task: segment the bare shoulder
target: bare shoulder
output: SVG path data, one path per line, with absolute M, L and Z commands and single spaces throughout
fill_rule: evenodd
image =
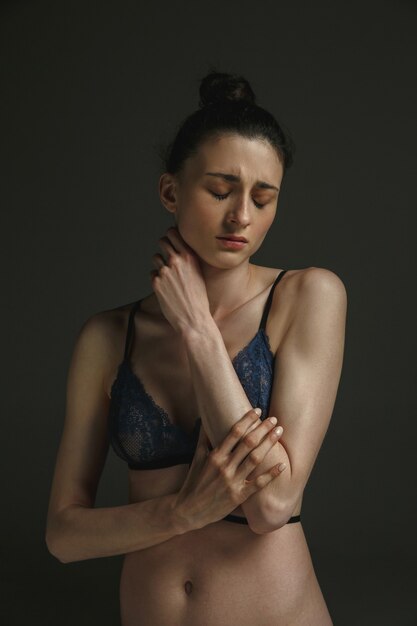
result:
M 325 317 L 321 318 L 330 320 L 336 316 L 342 321 L 345 315 L 347 307 L 347 294 L 345 286 L 340 277 L 333 271 L 325 268 L 311 267 L 305 270 L 300 278 L 299 297 L 299 308 L 301 313 L 308 310 L 312 313 L 319 312 Z
M 324 268 L 308 267 L 287 278 L 292 279 L 293 285 L 291 289 L 288 281 L 288 290 L 291 295 L 291 314 L 287 328 L 285 340 L 280 347 L 282 351 L 294 349 L 300 351 L 319 351 L 318 345 L 322 347 L 327 346 L 329 354 L 335 350 L 339 359 L 343 350 L 345 331 L 347 307 L 347 293 L 343 282 L 335 272 Z
M 311 289 L 329 289 L 335 293 L 346 294 L 346 290 L 343 282 L 339 276 L 333 271 L 326 268 L 314 267 L 310 267 L 301 271 L 303 279 L 303 285 Z
M 340 277 L 333 271 L 325 268 L 317 267 L 310 267 L 300 269 L 288 270 L 281 280 L 281 291 L 286 293 L 287 298 L 291 300 L 294 305 L 299 305 L 303 300 L 314 298 L 318 300 L 331 298 L 338 301 L 342 306 L 347 300 L 347 294 L 345 286 Z
M 270 316 L 270 337 L 274 346 L 281 346 L 284 338 L 297 334 L 301 324 L 305 327 L 311 327 L 312 323 L 320 325 L 338 320 L 339 326 L 343 326 L 346 315 L 347 301 L 346 289 L 343 282 L 337 274 L 329 269 L 316 267 L 309 267 L 286 271 L 273 293 Z
M 92 314 L 85 320 L 81 326 L 76 339 L 75 349 L 86 351 L 90 355 L 95 367 L 99 367 L 104 373 L 106 377 L 123 358 L 124 348 L 124 342 L 127 328 L 129 313 L 134 302 L 116 307 L 96 312 Z

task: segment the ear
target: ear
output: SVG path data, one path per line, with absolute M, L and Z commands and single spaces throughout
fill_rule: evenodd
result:
M 160 176 L 159 182 L 159 191 L 160 199 L 162 203 L 168 211 L 175 214 L 177 210 L 178 198 L 178 192 L 177 187 L 178 185 L 176 177 L 169 173 L 165 173 Z

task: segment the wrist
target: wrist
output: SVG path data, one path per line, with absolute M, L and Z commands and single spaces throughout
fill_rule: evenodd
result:
M 170 517 L 171 523 L 175 531 L 176 535 L 181 535 L 197 528 L 193 525 L 191 520 L 180 508 L 177 503 L 177 493 L 171 495 L 172 497 L 170 503 Z
M 184 326 L 180 331 L 182 339 L 185 344 L 191 344 L 195 341 L 201 341 L 201 337 L 211 337 L 218 338 L 220 332 L 216 324 L 211 316 L 198 323 L 194 323 L 191 325 Z

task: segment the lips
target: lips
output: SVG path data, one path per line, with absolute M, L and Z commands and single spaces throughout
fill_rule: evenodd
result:
M 245 237 L 237 236 L 221 236 L 217 238 L 224 239 L 225 239 L 233 241 L 237 241 L 246 242 L 247 244 L 247 240 Z

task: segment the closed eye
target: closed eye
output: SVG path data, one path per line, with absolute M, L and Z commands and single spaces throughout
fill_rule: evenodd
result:
M 209 192 L 219 201 L 227 198 L 230 192 L 227 194 L 217 194 L 211 191 Z M 257 201 L 253 201 L 255 205 L 257 208 L 261 208 L 265 206 L 265 204 L 261 204 L 256 202 Z

